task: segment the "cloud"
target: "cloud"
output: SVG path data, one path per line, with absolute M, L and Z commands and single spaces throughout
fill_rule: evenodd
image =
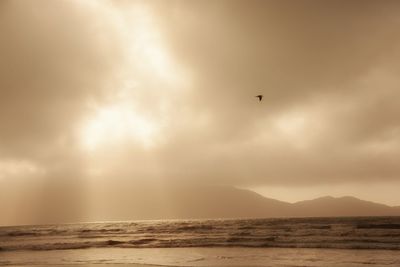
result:
M 224 184 L 251 187 L 271 185 L 296 188 L 300 186 L 371 182 L 376 183 L 397 181 L 400 173 L 396 160 L 399 156 L 399 75 L 399 4 L 395 1 L 339 1 L 323 4 L 318 1 L 285 2 L 279 1 L 219 1 L 211 2 L 167 1 L 43 1 L 40 6 L 26 1 L 3 1 L 0 5 L 0 77 L 0 172 L 1 182 L 17 188 L 17 181 L 26 180 L 25 187 L 29 188 L 36 181 L 43 181 L 43 199 L 51 199 L 62 188 L 68 188 L 60 205 L 48 209 L 69 205 L 71 199 L 83 200 L 92 178 L 113 185 L 115 179 L 134 181 L 146 180 L 161 183 L 179 181 Z M 253 96 L 258 94 L 265 95 L 261 104 Z
M 75 204 L 82 202 L 82 194 L 85 190 L 84 173 L 84 160 L 77 145 L 76 129 L 85 113 L 91 111 L 87 106 L 89 99 L 101 99 L 112 86 L 118 86 L 119 82 L 115 79 L 121 71 L 120 67 L 124 61 L 118 22 L 112 15 L 109 6 L 92 1 L 44 1 L 39 5 L 33 2 L 17 1 L 2 1 L 0 11 L 0 31 L 4 34 L 0 36 L 0 131 L 0 159 L 1 192 L 3 196 L 1 208 L 9 222 L 24 221 L 20 218 L 30 218 L 34 221 L 56 221 L 72 212 L 79 212 L 81 206 Z
M 84 110 L 86 101 L 90 97 L 96 97 L 111 84 L 118 71 L 118 64 L 121 56 L 119 43 L 110 40 L 118 40 L 118 33 L 115 29 L 115 24 L 105 10 L 94 2 L 80 3 L 76 1 L 45 1 L 41 6 L 21 1 L 5 1 L 2 5 L 2 16 L 1 31 L 4 33 L 1 38 L 0 51 L 2 59 L 0 66 L 1 72 L 0 111 L 1 129 L 0 137 L 3 156 L 36 156 L 36 152 L 43 153 L 69 135 L 74 124 Z

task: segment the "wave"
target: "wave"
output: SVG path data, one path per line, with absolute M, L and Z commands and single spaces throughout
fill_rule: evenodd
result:
M 379 243 L 366 242 L 348 243 L 318 243 L 312 242 L 308 243 L 276 242 L 263 242 L 259 240 L 251 242 L 247 240 L 237 240 L 234 242 L 227 241 L 213 242 L 202 241 L 204 242 L 194 242 L 191 240 L 157 241 L 159 240 L 133 240 L 129 241 L 107 240 L 108 241 L 92 242 L 87 242 L 55 243 L 36 245 L 0 247 L 0 252 L 9 251 L 29 250 L 36 251 L 64 250 L 79 249 L 116 247 L 119 248 L 178 248 L 201 247 L 235 247 L 268 248 L 319 248 L 352 249 L 375 249 L 396 250 L 400 250 L 399 244 Z
M 186 247 L 271 247 L 294 248 L 332 248 L 355 249 L 377 249 L 400 250 L 400 218 L 396 217 L 390 218 L 335 218 L 271 219 L 242 220 L 172 221 L 101 223 L 43 226 L 4 227 L 0 229 L 0 251 L 35 250 L 54 250 L 116 247 L 123 248 L 163 248 Z
M 400 229 L 400 224 L 395 223 L 393 224 L 387 223 L 389 224 L 363 224 L 357 225 L 357 228 L 362 229 Z

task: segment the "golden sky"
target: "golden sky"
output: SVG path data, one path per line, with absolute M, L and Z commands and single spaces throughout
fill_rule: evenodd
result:
M 392 189 L 400 187 L 400 89 L 400 3 L 395 1 L 102 1 L 33 1 L 0 1 L 0 203 L 5 215 L 22 205 L 24 211 L 31 210 L 29 205 L 43 200 L 36 195 L 45 195 L 46 201 L 62 193 L 67 201 L 81 195 L 91 198 L 86 191 L 101 184 L 111 186 L 115 183 L 150 181 L 155 184 L 167 184 L 177 182 L 230 185 L 247 188 L 281 200 L 294 201 L 325 195 L 353 195 L 393 205 L 400 205 L 400 196 Z M 263 101 L 259 103 L 253 95 L 264 94 Z

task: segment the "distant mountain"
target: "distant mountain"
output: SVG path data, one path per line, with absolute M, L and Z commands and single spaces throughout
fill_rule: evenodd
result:
M 172 198 L 176 209 L 176 215 L 181 218 L 187 217 L 194 218 L 230 218 L 263 217 L 275 217 L 286 216 L 290 214 L 290 204 L 285 202 L 264 197 L 250 190 L 238 189 L 233 187 L 219 186 L 196 186 L 195 188 L 191 187 L 187 188 L 179 187 L 173 190 Z
M 349 196 L 337 198 L 328 196 L 311 200 L 301 201 L 293 204 L 264 197 L 252 191 L 226 186 L 188 186 L 183 185 L 167 186 L 156 187 L 152 186 L 141 186 L 132 188 L 126 187 L 118 189 L 118 197 L 104 198 L 105 193 L 116 197 L 116 192 L 103 192 L 98 199 L 95 206 L 91 209 L 93 217 L 87 220 L 124 220 L 147 219 L 169 219 L 202 218 L 253 218 L 276 217 L 300 217 L 351 216 L 400 216 L 400 207 L 394 207 L 362 200 Z
M 301 201 L 293 204 L 293 215 L 298 216 L 379 216 L 396 215 L 400 215 L 400 209 L 382 204 L 361 200 L 354 197 L 348 196 L 336 198 L 329 196 L 325 196 L 327 197 L 323 197 L 311 200 Z
M 400 206 L 392 207 L 351 197 L 325 197 L 293 203 L 289 203 L 264 197 L 252 191 L 228 186 L 211 186 L 188 184 L 175 184 L 164 182 L 128 180 L 117 180 L 110 181 L 96 181 L 96 186 L 91 186 L 75 192 L 68 190 L 61 191 L 59 184 L 53 185 L 45 191 L 51 193 L 44 196 L 40 185 L 27 187 L 20 192 L 25 201 L 20 201 L 18 210 L 23 210 L 23 213 L 8 208 L 7 194 L 0 194 L 0 225 L 59 223 L 83 221 L 108 221 L 158 219 L 185 219 L 248 218 L 287 217 L 358 216 L 400 216 Z
M 266 198 L 252 191 L 225 186 L 206 186 L 170 185 L 156 186 L 143 184 L 135 187 L 107 188 L 101 192 L 97 192 L 92 199 L 94 204 L 90 208 L 92 217 L 85 220 L 117 220 L 152 219 L 177 219 L 192 218 L 196 219 L 205 218 L 239 218 L 270 217 L 276 217 L 289 216 L 291 204 L 273 199 Z M 113 196 L 108 198 L 103 196 Z

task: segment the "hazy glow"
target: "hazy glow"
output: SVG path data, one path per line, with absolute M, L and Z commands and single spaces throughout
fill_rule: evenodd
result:
M 0 179 L 11 177 L 19 176 L 22 175 L 26 176 L 32 174 L 43 173 L 43 170 L 31 162 L 22 160 L 3 160 L 5 161 L 0 161 Z
M 145 6 L 138 5 L 134 5 L 125 11 L 123 24 L 121 28 L 124 35 L 127 41 L 128 53 L 133 65 L 139 65 L 139 67 L 145 76 L 149 75 L 154 79 L 161 79 L 165 82 L 176 82 L 178 78 L 177 68 L 173 62 L 165 47 L 164 48 L 165 43 L 159 30 L 156 25 L 155 18 Z
M 296 113 L 291 113 L 289 114 L 285 114 L 275 121 L 276 126 L 282 134 L 292 137 L 296 136 L 297 135 L 304 130 L 306 123 L 305 118 L 302 114 Z
M 120 10 L 118 24 L 125 43 L 127 62 L 125 81 L 126 86 L 122 89 L 115 89 L 110 94 L 112 99 L 110 104 L 95 104 L 95 111 L 91 118 L 85 121 L 81 135 L 82 144 L 86 149 L 93 150 L 100 147 L 125 143 L 141 144 L 145 149 L 155 146 L 155 140 L 161 127 L 160 114 L 156 114 L 159 118 L 154 118 L 154 109 L 150 112 L 153 116 L 144 115 L 148 107 L 143 106 L 143 97 L 149 99 L 155 95 L 169 95 L 174 89 L 178 88 L 178 70 L 165 48 L 161 33 L 156 27 L 153 14 L 144 6 L 137 3 L 124 10 Z M 159 97 L 150 103 L 158 103 L 157 107 L 163 107 L 166 97 Z M 161 93 L 158 83 L 162 83 L 162 91 Z
M 84 127 L 81 136 L 83 145 L 87 148 L 91 150 L 95 149 L 103 145 L 110 145 L 128 141 L 138 142 L 145 147 L 151 147 L 154 143 L 154 139 L 159 129 L 155 122 L 138 113 L 131 107 L 119 103 L 111 106 L 103 107 L 98 109 L 93 118 L 88 121 Z
M 316 140 L 313 140 L 315 134 L 317 130 L 315 123 L 315 115 L 307 109 L 297 109 L 295 110 L 290 110 L 277 115 L 273 118 L 268 118 L 263 125 L 264 125 L 258 136 L 258 140 L 270 144 L 284 144 L 289 145 L 293 148 L 298 149 L 303 149 L 308 147 Z

